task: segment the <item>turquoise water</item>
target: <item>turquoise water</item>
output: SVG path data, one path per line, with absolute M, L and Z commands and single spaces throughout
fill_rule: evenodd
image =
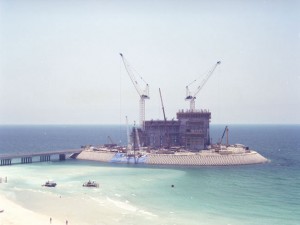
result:
M 0 194 L 4 195 L 27 208 L 62 220 L 68 218 L 71 224 L 169 224 L 243 224 L 247 225 L 254 224 L 288 224 L 299 224 L 300 218 L 300 185 L 299 174 L 300 164 L 299 150 L 300 126 L 230 126 L 230 131 L 235 140 L 231 141 L 247 144 L 272 161 L 266 164 L 257 165 L 218 167 L 179 167 L 111 164 L 85 161 L 69 160 L 62 162 L 52 162 L 23 165 L 4 166 L 0 167 L 0 176 L 8 176 L 9 183 L 0 185 Z M 101 188 L 86 189 L 82 187 L 82 183 L 90 179 L 98 181 Z M 66 127 L 72 129 L 79 142 L 82 134 L 84 140 L 88 139 L 79 127 Z M 56 188 L 45 188 L 40 185 L 49 179 L 54 179 L 58 184 Z M 217 138 L 223 127 L 217 126 L 211 128 L 213 138 Z M 31 136 L 48 131 L 44 126 L 39 132 L 35 129 Z M 68 132 L 65 137 L 68 143 L 72 138 Z M 60 127 L 51 128 L 64 135 Z M 2 136 L 7 135 L 3 127 L 0 131 Z M 120 129 L 116 127 L 114 131 L 117 137 Z M 55 144 L 55 138 L 47 137 Z M 60 146 L 65 139 L 60 137 Z M 99 133 L 106 131 L 102 126 Z M 97 127 L 92 127 L 92 131 L 97 131 Z M 43 145 L 48 144 L 45 137 Z M 39 141 L 34 141 L 37 147 Z M 22 133 L 19 128 L 18 136 Z M 28 126 L 25 134 L 28 135 Z M 85 126 L 84 131 L 89 129 Z

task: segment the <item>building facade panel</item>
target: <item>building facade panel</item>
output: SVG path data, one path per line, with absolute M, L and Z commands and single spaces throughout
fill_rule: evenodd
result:
M 189 150 L 193 151 L 197 151 L 205 149 L 210 143 L 209 129 L 209 125 L 211 116 L 210 112 L 206 110 L 192 111 L 182 111 L 177 112 L 177 120 L 157 120 L 145 121 L 145 129 L 141 131 L 141 134 L 140 134 L 143 146 L 148 146 L 154 148 L 161 148 L 177 146 L 181 146 Z

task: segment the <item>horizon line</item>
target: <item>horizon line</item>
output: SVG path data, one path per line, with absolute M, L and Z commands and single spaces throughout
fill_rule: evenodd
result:
M 104 124 L 98 123 L 82 123 L 78 124 L 66 123 L 67 124 L 61 123 L 50 123 L 52 124 L 44 123 L 45 124 L 41 123 L 10 123 L 8 124 L 0 124 L 0 126 L 126 126 L 126 124 L 113 124 L 106 123 L 108 124 L 102 123 Z M 300 125 L 300 123 L 212 123 L 209 125 Z M 134 124 L 127 124 L 130 126 L 134 126 Z

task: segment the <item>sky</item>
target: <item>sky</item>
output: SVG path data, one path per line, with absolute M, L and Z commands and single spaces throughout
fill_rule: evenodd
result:
M 189 102 L 184 100 L 186 96 L 186 85 L 197 79 L 191 90 L 196 90 L 207 72 L 218 61 L 222 61 L 196 97 L 196 109 L 208 109 L 212 113 L 211 124 L 300 124 L 300 0 L 254 0 L 250 1 L 234 0 L 151 0 L 57 0 L 49 1 L 27 0 L 0 0 L 0 124 L 125 124 L 126 115 L 130 124 L 139 120 L 139 97 L 125 69 L 119 53 L 123 53 L 129 63 L 150 86 L 150 99 L 146 101 L 146 120 L 164 119 L 159 94 L 161 88 L 167 119 L 175 118 L 178 110 L 189 109 Z M 137 78 L 142 90 L 145 85 Z

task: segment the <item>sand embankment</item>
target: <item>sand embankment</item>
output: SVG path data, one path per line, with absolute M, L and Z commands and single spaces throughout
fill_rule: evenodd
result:
M 238 165 L 253 164 L 264 163 L 268 160 L 262 156 L 258 153 L 254 151 L 249 152 L 251 153 L 236 154 L 232 154 L 222 155 L 215 153 L 209 153 L 187 154 L 176 154 L 172 155 L 160 154 L 151 154 L 147 156 L 146 163 L 149 164 L 172 165 L 182 165 L 205 166 L 215 166 L 234 165 Z
M 87 160 L 98 161 L 103 162 L 107 162 L 111 161 L 113 157 L 114 157 L 116 153 L 112 152 L 95 151 L 91 150 L 83 150 L 76 158 L 76 159 Z
M 1 195 L 0 196 L 0 210 L 4 209 L 4 211 L 0 213 L 0 225 L 25 225 L 23 224 L 37 225 L 50 224 L 50 219 L 50 217 L 45 215 L 39 214 L 29 210 L 13 202 L 5 197 Z M 55 218 L 52 218 L 52 222 L 51 224 L 56 225 L 61 225 L 65 224 L 64 222 L 60 221 Z

